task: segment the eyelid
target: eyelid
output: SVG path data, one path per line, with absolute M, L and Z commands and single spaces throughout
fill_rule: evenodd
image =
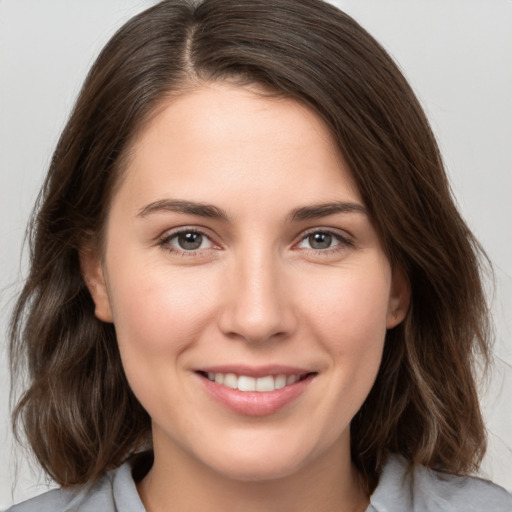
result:
M 319 232 L 323 233 L 327 233 L 339 236 L 343 238 L 352 239 L 353 235 L 349 232 L 347 230 L 333 227 L 321 226 L 313 226 L 315 227 L 308 228 L 301 232 L 298 238 L 303 238 L 311 234 Z
M 327 253 L 342 250 L 348 246 L 354 246 L 353 236 L 344 231 L 333 228 L 315 227 L 302 232 L 299 236 L 297 242 L 293 243 L 294 247 L 301 243 L 310 235 L 318 233 L 327 234 L 331 235 L 340 242 L 334 246 L 325 249 L 303 248 L 298 248 L 300 249 L 317 253 Z
M 209 230 L 200 226 L 194 225 L 192 226 L 181 226 L 167 230 L 160 235 L 157 239 L 157 245 L 172 253 L 190 256 L 198 255 L 214 249 L 218 251 L 221 247 L 208 232 Z M 317 226 L 306 230 L 300 233 L 292 247 L 302 250 L 312 252 L 316 254 L 321 253 L 325 254 L 342 250 L 350 246 L 354 246 L 353 236 L 346 231 L 334 228 L 320 227 Z M 208 239 L 212 245 L 206 248 L 193 250 L 185 250 L 169 244 L 169 241 L 183 233 L 196 233 Z M 296 247 L 309 236 L 316 233 L 330 234 L 340 242 L 334 246 L 325 249 L 303 248 Z
M 157 245 L 161 246 L 163 249 L 175 254 L 187 256 L 194 256 L 214 249 L 218 250 L 220 247 L 218 243 L 216 243 L 211 235 L 207 233 L 208 230 L 198 226 L 181 226 L 167 230 L 158 237 L 157 241 Z M 169 241 L 183 233 L 194 233 L 199 234 L 209 240 L 212 246 L 206 248 L 191 250 L 185 250 L 170 244 Z

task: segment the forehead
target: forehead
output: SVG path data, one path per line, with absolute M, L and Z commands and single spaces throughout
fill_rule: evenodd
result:
M 260 89 L 230 85 L 225 83 L 211 83 L 167 100 L 144 127 L 134 141 L 122 188 L 128 189 L 142 200 L 156 200 L 174 196 L 178 193 L 191 200 L 211 202 L 217 200 L 224 202 L 228 199 L 224 191 L 251 199 L 270 192 L 285 194 L 307 202 L 310 195 L 311 201 L 348 199 L 339 195 L 349 195 L 352 200 L 360 200 L 356 186 L 331 133 L 324 121 L 311 109 L 299 102 L 288 98 L 271 96 Z

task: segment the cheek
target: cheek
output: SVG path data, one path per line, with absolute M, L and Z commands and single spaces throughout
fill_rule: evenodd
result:
M 300 301 L 304 304 L 303 313 L 310 319 L 309 323 L 321 331 L 320 339 L 326 340 L 335 351 L 343 352 L 347 350 L 359 351 L 363 352 L 374 344 L 382 342 L 386 331 L 386 322 L 388 314 L 390 287 L 390 274 L 377 265 L 372 273 L 372 265 L 355 268 L 345 268 L 336 273 L 331 273 L 330 278 L 323 280 L 321 287 L 313 277 L 308 284 L 304 281 Z
M 110 296 L 117 337 L 121 350 L 139 352 L 145 357 L 170 351 L 179 351 L 192 339 L 196 338 L 208 319 L 214 314 L 214 297 L 208 290 L 215 289 L 216 285 L 212 282 L 213 276 L 205 272 L 191 272 L 183 269 L 175 270 L 156 265 L 140 265 L 128 262 L 116 268 L 110 277 L 111 289 L 116 291 Z
M 334 376 L 331 391 L 335 397 L 332 403 L 344 402 L 339 414 L 354 415 L 362 404 L 371 389 L 380 365 L 386 332 L 386 325 L 390 286 L 390 273 L 381 271 L 381 267 L 377 267 L 377 271 L 372 272 L 369 265 L 365 271 L 355 269 L 345 272 L 340 272 L 337 278 L 329 281 L 323 288 L 309 286 L 310 293 L 303 295 L 302 300 L 309 304 L 302 309 L 314 336 L 323 346 L 324 351 L 329 354 L 330 362 Z
M 185 353 L 193 347 L 211 323 L 215 300 L 208 290 L 215 286 L 212 276 L 203 275 L 199 272 L 191 273 L 183 269 L 176 271 L 157 265 L 139 265 L 126 259 L 122 264 L 116 266 L 109 276 L 112 291 L 111 300 L 116 335 L 125 374 L 134 393 L 153 419 L 165 411 L 172 417 L 186 406 L 187 394 L 177 393 L 165 394 L 162 389 L 181 389 L 183 374 L 178 370 Z

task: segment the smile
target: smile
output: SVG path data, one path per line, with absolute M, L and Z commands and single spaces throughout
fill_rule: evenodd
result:
M 305 393 L 317 376 L 318 372 L 305 371 L 298 368 L 278 367 L 254 368 L 227 366 L 222 368 L 210 368 L 194 372 L 202 384 L 202 388 L 213 401 L 235 413 L 247 416 L 262 416 L 272 414 L 296 401 L 299 397 Z
M 207 377 L 211 381 L 229 388 L 245 392 L 270 392 L 284 388 L 306 378 L 310 374 L 297 374 L 285 375 L 283 374 L 274 376 L 270 375 L 264 376 L 257 378 L 245 375 L 237 375 L 233 373 L 226 373 L 202 372 L 202 375 Z

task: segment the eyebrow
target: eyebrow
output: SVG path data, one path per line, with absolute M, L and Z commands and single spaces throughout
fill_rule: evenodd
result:
M 359 213 L 364 215 L 368 215 L 367 209 L 362 205 L 358 203 L 338 201 L 340 202 L 333 202 L 307 206 L 295 209 L 291 212 L 290 216 L 293 221 L 300 220 L 304 220 L 320 218 L 331 215 L 341 213 Z
M 167 212 L 171 212 L 195 215 L 199 216 L 224 220 L 228 220 L 228 216 L 225 211 L 213 205 L 183 200 L 169 199 L 165 199 L 150 203 L 142 208 L 137 215 L 137 217 L 143 218 L 151 214 Z M 340 201 L 306 206 L 295 209 L 290 213 L 289 217 L 292 221 L 296 221 L 320 218 L 339 213 L 359 213 L 367 216 L 367 211 L 365 207 L 358 203 Z
M 182 200 L 177 200 L 165 199 L 150 203 L 142 208 L 136 216 L 143 218 L 151 214 L 157 213 L 168 212 L 197 215 L 197 216 L 227 220 L 228 216 L 223 210 L 215 206 L 208 204 Z

